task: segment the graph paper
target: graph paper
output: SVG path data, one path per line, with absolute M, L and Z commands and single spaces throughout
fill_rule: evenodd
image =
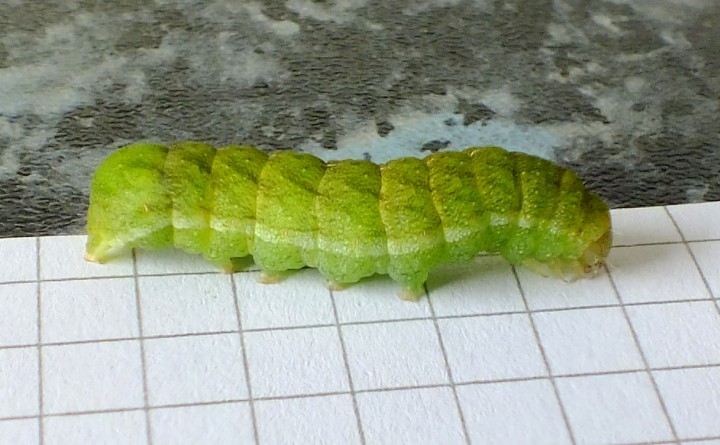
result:
M 257 271 L 223 275 L 197 257 L 173 251 L 141 252 L 101 266 L 83 261 L 84 236 L 0 239 L 0 445 L 9 444 L 359 444 L 720 444 L 720 203 L 614 210 L 615 242 L 606 270 L 594 279 L 566 283 L 513 268 L 497 256 L 481 256 L 468 265 L 445 266 L 433 272 L 427 284 L 427 294 L 417 304 L 398 300 L 398 287 L 385 277 L 372 278 L 341 292 L 329 291 L 317 270 L 301 270 L 276 285 L 259 285 Z

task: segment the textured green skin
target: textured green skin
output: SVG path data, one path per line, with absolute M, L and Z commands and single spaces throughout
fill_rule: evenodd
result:
M 167 146 L 134 143 L 115 152 L 104 161 L 93 178 L 88 215 L 87 259 L 101 262 L 131 247 L 154 248 L 174 246 L 193 253 L 199 253 L 226 270 L 233 270 L 236 259 L 250 255 L 269 276 L 307 266 L 317 268 L 333 285 L 340 286 L 377 273 L 387 274 L 402 285 L 405 294 L 411 297 L 419 295 L 431 269 L 441 263 L 469 261 L 480 252 L 500 253 L 510 262 L 561 275 L 581 276 L 583 267 L 597 268 L 609 250 L 611 226 L 608 208 L 599 197 L 588 192 L 575 174 L 543 159 L 494 147 L 471 148 L 461 152 L 439 152 L 424 159 L 404 158 L 377 165 L 367 161 L 348 160 L 326 163 L 311 155 L 285 151 L 269 155 L 252 147 L 234 146 L 217 149 L 194 141 Z

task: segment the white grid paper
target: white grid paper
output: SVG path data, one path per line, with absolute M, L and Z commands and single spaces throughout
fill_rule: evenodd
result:
M 135 444 L 204 443 L 483 444 L 487 443 L 520 444 L 720 444 L 720 238 L 720 203 L 699 204 L 613 211 L 617 238 L 606 272 L 596 279 L 567 284 L 514 269 L 495 257 L 480 257 L 468 266 L 440 268 L 428 280 L 428 296 L 417 305 L 396 300 L 397 287 L 386 279 L 371 279 L 342 292 L 329 292 L 317 271 L 302 271 L 279 285 L 265 286 L 255 283 L 256 273 L 221 275 L 187 255 L 147 252 L 102 266 L 83 262 L 84 237 L 73 236 L 0 240 L 0 444 L 131 443 Z

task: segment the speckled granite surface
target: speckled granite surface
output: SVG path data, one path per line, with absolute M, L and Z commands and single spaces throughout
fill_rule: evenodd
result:
M 490 1 L 426 0 L 400 1 L 341 0 L 333 1 L 292 0 L 259 2 L 199 1 L 32 2 L 0 0 L 0 236 L 82 233 L 91 172 L 112 149 L 135 140 L 203 139 L 216 144 L 243 142 L 269 149 L 290 148 L 314 153 L 326 158 L 369 157 L 375 161 L 491 143 L 544 156 L 574 169 L 614 207 L 720 200 L 720 9 L 716 0 L 620 0 L 595 2 L 523 0 Z

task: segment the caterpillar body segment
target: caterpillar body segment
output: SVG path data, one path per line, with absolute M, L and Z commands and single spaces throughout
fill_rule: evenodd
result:
M 86 249 L 86 260 L 102 262 L 130 247 L 137 247 L 150 249 L 166 247 L 173 244 L 172 202 L 166 188 L 164 170 L 168 148 L 160 145 L 143 144 L 142 146 L 131 146 L 112 153 L 95 172 L 91 187 L 90 204 L 87 217 L 88 239 Z
M 191 253 L 198 253 L 228 272 L 236 270 L 244 257 L 251 257 L 264 272 L 263 281 L 277 281 L 284 271 L 308 267 L 318 268 L 336 290 L 373 274 L 387 274 L 402 286 L 401 297 L 415 299 L 421 294 L 430 270 L 441 263 L 468 261 L 481 252 L 499 253 L 509 261 L 547 275 L 573 279 L 595 272 L 603 263 L 611 244 L 611 224 L 608 207 L 598 196 L 588 192 L 576 174 L 540 158 L 495 147 L 470 148 L 462 152 L 437 152 L 424 159 L 402 158 L 380 165 L 365 161 L 350 160 L 325 162 L 308 154 L 285 151 L 269 154 L 248 146 L 230 146 L 217 149 L 199 142 L 183 142 L 172 145 L 133 144 L 113 152 L 96 171 L 91 187 L 86 259 L 100 263 L 131 248 L 158 248 L 174 246 Z

